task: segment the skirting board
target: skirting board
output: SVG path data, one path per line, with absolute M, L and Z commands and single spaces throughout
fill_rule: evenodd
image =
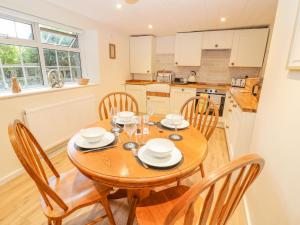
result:
M 0 186 L 5 184 L 19 176 L 23 174 L 26 171 L 22 168 L 24 167 L 22 167 L 1 178 L 0 179 Z M 56 149 L 51 148 L 50 150 L 46 151 L 50 159 L 54 157 L 60 153 L 65 150 L 66 145 L 60 146 L 62 145 L 58 145 L 61 147 L 56 147 Z

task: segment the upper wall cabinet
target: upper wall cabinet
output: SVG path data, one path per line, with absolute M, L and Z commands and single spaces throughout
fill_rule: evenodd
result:
M 234 67 L 262 67 L 266 48 L 268 38 L 269 28 L 264 28 L 262 29 L 252 29 L 238 30 L 234 31 L 234 35 L 229 66 Z
M 176 35 L 175 48 L 175 64 L 178 66 L 200 66 L 201 62 L 202 39 L 202 32 L 192 32 L 188 33 L 177 33 Z
M 203 43 L 202 48 L 206 50 L 223 49 L 231 49 L 232 47 L 233 38 L 234 32 L 233 30 L 224 30 L 222 31 L 210 31 L 204 32 L 203 37 Z
M 135 37 L 130 37 L 130 71 L 131 73 L 140 74 L 150 74 L 153 72 L 154 52 L 154 37 L 152 36 L 139 36 Z

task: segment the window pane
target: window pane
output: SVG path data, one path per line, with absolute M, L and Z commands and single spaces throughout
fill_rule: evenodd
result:
M 44 84 L 43 79 L 42 72 L 40 67 L 32 67 L 28 68 L 25 68 L 25 74 L 27 81 L 27 85 L 30 86 L 37 86 L 42 85 Z
M 71 78 L 71 74 L 70 69 L 69 67 L 60 67 L 59 70 L 62 77 L 63 77 L 64 81 L 69 82 L 74 80 Z
M 80 67 L 76 68 L 73 67 L 72 69 L 72 73 L 73 79 L 79 78 L 83 77 L 82 76 L 81 68 Z
M 1 69 L 0 71 L 0 90 L 5 90 L 6 88 L 4 82 L 4 80 Z
M 0 35 L 3 37 L 16 37 L 16 33 L 14 23 L 14 21 L 4 19 L 0 18 Z
M 37 48 L 27 47 L 21 47 L 21 51 L 23 59 L 23 61 L 24 65 L 29 66 L 38 66 L 40 65 L 40 61 L 38 49 Z
M 18 46 L 8 45 L 0 45 L 0 58 L 3 65 L 17 65 L 21 64 L 20 57 L 20 53 L 19 48 Z
M 46 66 L 57 66 L 56 55 L 56 50 L 46 49 L 44 49 L 43 52 L 44 52 L 45 62 Z
M 41 42 L 46 44 L 50 44 L 63 46 L 73 48 L 78 48 L 78 34 L 71 32 L 64 31 L 64 30 L 51 27 L 43 25 L 40 25 L 41 35 Z
M 17 37 L 21 39 L 33 40 L 33 36 L 32 27 L 30 24 L 20 23 L 21 22 L 16 22 L 15 25 L 16 25 L 16 29 Z
M 59 66 L 69 66 L 69 59 L 68 52 L 66 51 L 57 51 L 58 61 Z
M 4 73 L 6 82 L 10 88 L 11 86 L 11 77 L 13 76 L 17 77 L 18 80 L 22 87 L 23 86 L 25 85 L 25 80 L 23 75 L 22 68 L 20 67 L 13 67 L 11 68 L 3 68 Z
M 70 56 L 71 66 L 79 66 L 80 68 L 81 64 L 80 57 L 80 53 L 74 52 L 70 52 Z

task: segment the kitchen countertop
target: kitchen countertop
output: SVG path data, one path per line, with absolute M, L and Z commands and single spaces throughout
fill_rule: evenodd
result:
M 252 93 L 243 89 L 239 88 L 230 88 L 230 90 L 229 90 L 234 99 L 240 108 L 243 112 L 255 112 L 257 111 L 258 101 L 256 97 L 252 95 Z
M 189 88 L 211 88 L 219 90 L 229 90 L 231 86 L 229 85 L 231 84 L 223 84 L 202 83 L 198 83 L 180 84 L 172 84 L 174 83 L 170 84 L 172 87 Z M 163 83 L 155 81 L 141 80 L 128 80 L 127 79 L 126 84 L 139 85 L 141 85 L 156 84 L 156 83 L 163 84 Z M 167 84 L 169 84 L 168 82 Z
M 251 92 L 249 92 L 242 88 L 231 88 L 230 84 L 200 83 L 193 83 L 195 84 L 189 83 L 191 84 L 169 84 L 173 87 L 188 88 L 210 88 L 220 90 L 228 90 L 231 94 L 238 105 L 243 112 L 255 112 L 257 111 L 258 101 L 256 97 L 251 94 Z M 128 80 L 127 79 L 126 84 L 139 85 L 144 85 L 160 83 L 161 84 L 162 83 L 154 81 L 148 80 Z

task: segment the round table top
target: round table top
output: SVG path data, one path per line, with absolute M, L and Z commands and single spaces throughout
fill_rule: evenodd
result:
M 147 169 L 142 166 L 133 155 L 131 151 L 126 150 L 122 148 L 123 143 L 127 142 L 128 138 L 124 131 L 120 135 L 121 138 L 116 147 L 106 149 L 101 151 L 84 153 L 76 149 L 73 138 L 69 141 L 67 149 L 69 158 L 74 165 L 85 175 L 96 181 L 98 181 L 112 187 L 134 189 L 159 186 L 169 184 L 176 181 L 192 172 L 194 170 L 202 163 L 206 156 L 207 152 L 207 140 L 198 130 L 190 126 L 188 129 L 178 131 L 179 134 L 183 136 L 183 140 L 174 142 L 176 146 L 182 153 L 184 158 L 182 162 L 174 168 L 161 170 L 150 168 Z M 150 134 L 145 137 L 145 140 L 158 137 L 162 138 L 166 138 L 175 131 L 165 130 L 162 133 L 157 126 L 150 126 Z M 98 126 L 103 127 L 110 131 L 111 125 L 109 120 L 105 120 L 94 123 L 90 126 Z M 154 118 L 159 121 L 159 117 Z

